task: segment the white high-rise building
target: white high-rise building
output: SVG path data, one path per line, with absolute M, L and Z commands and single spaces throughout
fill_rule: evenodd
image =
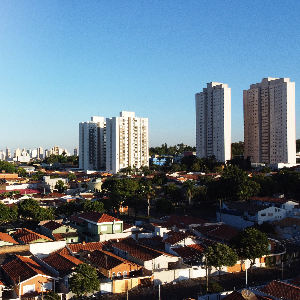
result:
M 121 111 L 120 117 L 107 118 L 99 117 L 92 117 L 91 121 L 87 122 L 83 122 L 79 124 L 79 168 L 85 170 L 105 170 L 111 173 L 116 173 L 120 170 L 129 166 L 138 168 L 149 165 L 148 142 L 148 119 L 136 117 L 134 112 Z
M 226 84 L 215 82 L 207 83 L 207 88 L 204 88 L 202 92 L 195 94 L 196 104 L 196 143 L 197 157 L 204 158 L 214 156 L 221 162 L 225 162 L 231 159 L 231 88 Z
M 120 170 L 129 166 L 139 168 L 142 166 L 149 166 L 148 134 L 148 118 L 135 117 L 135 112 L 121 111 L 120 117 L 106 118 L 106 171 L 112 173 L 116 173 Z
M 254 84 L 250 85 L 250 89 L 243 92 L 244 112 L 244 135 L 245 149 L 244 151 L 245 157 L 249 156 L 252 163 L 265 163 L 270 164 L 287 163 L 296 164 L 296 146 L 295 142 L 296 138 L 295 119 L 295 82 L 290 82 L 290 78 L 269 78 L 263 78 L 261 83 Z
M 79 168 L 85 170 L 105 170 L 106 156 L 106 123 L 104 117 L 100 117 L 92 116 L 91 121 L 79 123 Z

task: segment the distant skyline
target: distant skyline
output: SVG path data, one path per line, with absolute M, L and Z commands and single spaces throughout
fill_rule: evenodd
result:
M 288 78 L 296 84 L 296 138 L 300 138 L 300 108 L 298 88 L 300 81 L 299 64 L 300 32 L 300 22 L 299 18 L 300 2 L 296 1 L 265 0 L 243 1 L 232 0 L 224 1 L 169 0 L 163 1 L 133 0 L 123 1 L 73 0 L 57 1 L 17 0 L 13 1 L 3 0 L 0 4 L 0 118 L 1 122 L 0 151 L 8 147 L 13 151 L 17 148 L 35 149 L 39 147 L 50 149 L 56 145 L 72 153 L 79 142 L 79 123 L 87 121 L 93 116 L 113 117 L 118 116 L 120 111 L 134 111 L 137 117 L 149 118 L 149 146 L 172 145 L 183 143 L 196 146 L 195 113 L 195 94 L 201 92 L 208 82 L 219 82 L 231 87 L 232 142 L 243 141 L 243 91 L 267 77 Z

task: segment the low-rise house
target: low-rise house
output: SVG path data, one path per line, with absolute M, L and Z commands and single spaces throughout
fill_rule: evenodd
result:
M 271 207 L 267 207 L 263 205 L 259 205 L 251 204 L 247 202 L 227 202 L 222 204 L 222 208 L 217 211 L 217 221 L 219 222 L 221 221 L 231 226 L 243 229 L 247 227 L 252 226 L 256 224 L 261 224 L 264 222 L 271 222 L 277 220 L 282 219 L 286 217 L 286 210 L 272 206 Z
M 55 253 L 53 253 L 46 257 L 41 260 L 47 265 L 56 270 L 59 274 L 60 279 L 60 283 L 64 285 L 65 286 L 68 291 L 69 289 L 69 279 L 74 272 L 74 270 L 76 266 L 83 263 L 82 261 L 75 257 L 67 254 Z
M 37 233 L 28 229 L 24 228 L 17 230 L 13 235 L 14 239 L 15 239 L 21 244 L 41 243 L 51 241 L 53 240 L 49 238 L 48 237 Z
M 79 240 L 77 232 L 77 230 L 69 226 L 65 225 L 60 222 L 54 221 L 50 221 L 39 226 L 42 234 L 52 239 L 57 241 L 64 240 L 68 243 L 77 243 Z
M 104 213 L 96 212 L 87 212 L 72 216 L 69 218 L 70 224 L 73 228 L 77 229 L 78 234 L 81 235 L 86 242 L 93 242 L 100 241 L 100 235 L 106 234 L 123 233 L 123 221 L 120 220 Z
M 184 247 L 188 245 L 193 244 L 195 243 L 194 239 L 194 235 L 190 233 L 184 232 L 180 232 L 170 231 L 164 234 L 163 242 L 165 243 L 165 251 L 168 253 L 173 254 L 172 249 L 172 248 L 179 247 Z
M 266 295 L 270 296 L 275 297 L 278 299 L 295 300 L 300 299 L 300 287 L 296 286 L 286 283 L 279 281 L 274 280 L 272 282 L 260 289 L 260 292 L 264 293 Z
M 42 292 L 53 290 L 56 278 L 55 275 L 32 259 L 27 257 L 18 256 L 17 255 L 15 259 L 2 265 L 1 267 L 3 271 L 5 277 L 14 287 L 16 293 L 20 299 L 28 298 L 32 298 L 37 296 L 41 296 Z

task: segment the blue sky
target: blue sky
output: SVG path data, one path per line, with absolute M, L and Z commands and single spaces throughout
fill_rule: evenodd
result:
M 299 52 L 300 36 L 300 1 L 254 0 L 250 1 L 224 0 L 215 1 L 173 0 L 127 0 L 93 1 L 89 0 L 39 1 L 21 1 L 1 0 L 0 5 L 0 115 L 1 124 L 0 150 L 20 148 L 52 148 L 54 144 L 72 151 L 78 144 L 78 122 L 88 121 L 93 114 L 108 117 L 118 116 L 121 110 L 135 111 L 137 117 L 149 117 L 149 136 L 150 146 L 156 146 L 166 142 L 169 146 L 181 143 L 195 145 L 195 93 L 199 92 L 211 81 L 227 83 L 232 91 L 232 142 L 243 140 L 243 90 L 267 77 L 287 77 L 296 83 L 296 102 L 297 138 L 300 138 L 299 108 L 300 58 Z

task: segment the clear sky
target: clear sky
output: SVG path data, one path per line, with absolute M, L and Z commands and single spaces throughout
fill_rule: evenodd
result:
M 297 138 L 300 137 L 299 103 L 300 63 L 300 1 L 258 0 L 245 1 L 237 0 L 202 1 L 198 0 L 111 0 L 107 1 L 97 0 L 58 0 L 32 1 L 0 0 L 0 150 L 10 147 L 12 151 L 17 148 L 52 148 L 55 144 L 72 152 L 78 144 L 78 124 L 96 115 L 107 117 L 118 116 L 121 110 L 135 111 L 137 117 L 149 117 L 149 146 L 156 146 L 166 142 L 169 146 L 181 143 L 195 146 L 195 93 L 201 92 L 208 82 L 214 81 L 228 84 L 232 91 L 232 142 L 243 140 L 243 90 L 267 77 L 287 77 L 296 83 L 296 104 Z

